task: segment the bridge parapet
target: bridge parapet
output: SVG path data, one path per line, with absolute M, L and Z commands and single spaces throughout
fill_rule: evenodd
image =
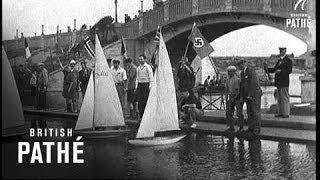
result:
M 163 5 L 155 9 L 145 12 L 138 17 L 124 24 L 121 30 L 123 35 L 127 38 L 137 38 L 156 30 L 158 25 L 164 26 L 181 20 L 199 16 L 209 14 L 228 13 L 226 12 L 235 13 L 246 13 L 261 14 L 270 16 L 274 16 L 284 18 L 289 18 L 291 13 L 300 13 L 301 10 L 294 11 L 294 6 L 297 0 L 167 0 Z

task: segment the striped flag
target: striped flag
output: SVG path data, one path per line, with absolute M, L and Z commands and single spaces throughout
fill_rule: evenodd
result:
M 125 46 L 124 41 L 122 36 L 121 38 L 121 53 L 122 57 L 127 58 L 127 55 Z
M 155 43 L 159 43 L 160 39 L 161 30 L 160 26 L 158 26 L 156 34 L 154 41 Z
M 26 55 L 26 59 L 30 58 L 31 56 L 31 55 L 28 43 L 26 37 L 25 40 L 25 47 Z
M 158 62 L 155 61 L 157 61 L 157 57 L 159 45 L 160 40 L 161 30 L 160 26 L 158 26 L 156 34 L 154 41 L 156 43 L 156 47 L 153 54 L 151 58 L 151 62 L 153 69 L 153 71 L 154 73 L 157 66 Z
M 89 37 L 86 37 L 84 41 L 84 46 L 90 56 L 93 58 L 95 57 L 95 55 L 94 51 L 93 51 L 91 46 L 94 46 L 90 44 L 92 44 L 92 43 Z

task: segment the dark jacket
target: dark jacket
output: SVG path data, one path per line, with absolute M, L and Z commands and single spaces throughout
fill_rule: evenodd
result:
M 195 75 L 192 67 L 187 65 L 183 65 L 178 69 L 177 76 L 179 80 L 178 86 L 179 84 L 179 90 L 182 91 L 188 91 L 188 90 L 193 88 L 195 84 Z
M 91 69 L 87 68 L 87 73 L 85 73 L 85 71 L 83 69 L 79 71 L 79 80 L 81 83 L 80 85 L 81 89 L 85 91 L 86 88 L 88 84 L 90 77 L 91 73 Z
M 243 71 L 241 71 L 240 76 L 241 81 L 240 84 L 240 96 L 244 98 L 244 99 L 249 96 L 254 98 L 262 95 L 262 89 L 261 91 L 259 80 L 255 71 L 249 67 L 248 67 Z
M 288 87 L 289 87 L 289 74 L 291 74 L 292 70 L 292 60 L 287 56 L 286 56 L 282 59 L 284 60 L 279 59 L 275 66 L 272 68 L 268 68 L 268 72 L 270 73 L 274 73 L 278 68 L 279 70 L 280 68 L 281 72 L 277 74 L 275 74 L 275 85 L 277 88 Z

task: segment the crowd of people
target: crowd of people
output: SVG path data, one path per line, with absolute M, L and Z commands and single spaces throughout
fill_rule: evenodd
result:
M 226 101 L 226 117 L 227 131 L 234 132 L 236 123 L 239 127 L 238 132 L 244 131 L 249 133 L 259 134 L 261 130 L 261 100 L 262 92 L 257 74 L 253 68 L 249 66 L 245 60 L 242 59 L 236 62 L 235 66 L 229 66 L 227 69 L 228 77 L 224 86 L 225 87 L 224 92 L 227 96 Z M 179 97 L 178 103 L 180 119 L 181 119 L 191 127 L 196 127 L 195 121 L 200 118 L 204 114 L 198 97 L 194 96 L 194 81 L 196 73 L 193 70 L 186 58 L 182 58 L 181 65 L 178 71 L 179 85 Z M 279 60 L 273 68 L 268 68 L 266 63 L 264 64 L 264 68 L 267 73 L 275 73 L 275 85 L 277 88 L 276 93 L 278 101 L 278 114 L 274 117 L 283 118 L 288 118 L 290 113 L 289 92 L 289 75 L 292 71 L 292 61 L 286 54 L 286 48 L 281 48 L 278 50 L 280 51 Z M 216 77 L 213 77 L 210 82 L 210 76 L 208 76 L 204 82 L 204 87 L 207 88 L 221 83 L 217 82 Z M 248 117 L 246 124 L 243 112 L 243 107 L 246 103 Z M 235 111 L 238 118 L 237 123 L 233 116 Z M 248 128 L 244 130 L 244 125 L 247 124 Z M 236 73 L 240 69 L 240 76 Z
M 227 131 L 235 131 L 235 124 L 239 126 L 238 131 L 244 131 L 259 134 L 261 126 L 261 101 L 262 91 L 260 87 L 258 76 L 253 68 L 247 65 L 246 60 L 239 60 L 235 65 L 227 68 L 228 77 L 225 84 L 224 92 L 226 95 L 226 117 Z M 126 104 L 129 109 L 130 118 L 137 118 L 141 121 L 148 98 L 150 89 L 152 85 L 154 73 L 151 65 L 146 62 L 146 56 L 142 54 L 138 60 L 138 66 L 136 66 L 131 58 L 123 59 L 124 67 L 120 67 L 120 61 L 116 59 L 107 59 L 108 65 L 114 81 L 123 111 L 124 112 Z M 183 57 L 180 62 L 177 74 L 178 81 L 177 96 L 177 103 L 179 118 L 181 122 L 186 124 L 193 128 L 197 126 L 195 123 L 204 113 L 199 96 L 199 92 L 196 93 L 195 83 L 196 73 L 191 66 L 191 63 L 187 57 Z M 76 61 L 72 59 L 66 67 L 62 67 L 64 76 L 63 85 L 63 96 L 66 100 L 66 112 L 78 112 L 79 91 L 84 98 L 92 69 L 88 68 L 85 61 L 81 62 L 81 71 L 75 70 Z M 292 71 L 292 61 L 287 57 L 285 48 L 280 48 L 280 57 L 277 63 L 273 68 L 269 68 L 264 63 L 264 68 L 267 73 L 275 73 L 275 86 L 277 87 L 278 107 L 279 109 L 276 117 L 288 118 L 290 112 L 289 95 L 288 91 L 289 87 L 289 75 Z M 48 73 L 43 63 L 39 63 L 36 70 L 32 73 L 29 69 L 31 76 L 29 83 L 34 104 L 35 109 L 46 109 L 46 95 L 48 84 Z M 217 84 L 218 78 L 214 76 L 211 80 L 209 75 L 204 82 L 205 87 Z M 243 112 L 243 107 L 246 103 L 248 119 L 246 123 Z M 235 111 L 238 118 L 237 123 L 233 116 Z M 15 79 L 23 78 L 23 72 Z M 23 67 L 19 66 L 18 72 L 22 71 Z M 248 125 L 248 129 L 244 130 L 244 124 Z M 240 69 L 240 76 L 236 73 Z M 19 93 L 21 88 L 18 87 Z
M 124 112 L 127 103 L 129 108 L 131 118 L 140 118 L 141 120 L 146 105 L 149 93 L 153 80 L 153 74 L 152 67 L 146 63 L 146 55 L 139 55 L 139 65 L 138 67 L 134 64 L 132 59 L 128 58 L 124 59 L 124 67 L 120 67 L 120 60 L 116 59 L 107 59 L 108 65 L 114 81 L 118 95 L 123 110 Z M 85 61 L 81 62 L 81 70 L 78 72 L 75 68 L 76 61 L 71 59 L 70 64 L 63 68 L 64 79 L 63 84 L 63 96 L 66 100 L 66 112 L 77 112 L 79 108 L 78 107 L 79 92 L 81 92 L 83 97 L 84 97 L 89 80 L 92 69 L 88 68 Z

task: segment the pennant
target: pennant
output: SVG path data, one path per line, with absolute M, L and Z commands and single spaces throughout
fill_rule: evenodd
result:
M 151 58 L 151 62 L 153 70 L 154 73 L 157 66 L 158 62 L 157 61 L 157 55 L 159 47 L 161 33 L 161 29 L 160 26 L 158 26 L 156 34 L 154 41 L 156 43 L 156 47 L 154 52 Z
M 30 58 L 31 56 L 31 55 L 28 43 L 26 37 L 25 40 L 25 47 L 26 55 L 26 59 Z
M 188 39 L 193 43 L 193 49 L 194 49 L 201 59 L 205 58 L 205 57 L 210 55 L 214 50 L 207 40 L 203 37 L 200 31 L 196 25 L 196 23 L 194 23 L 191 33 Z
M 153 71 L 154 73 L 157 66 L 158 62 L 156 62 L 157 58 L 158 46 L 157 46 L 151 58 L 151 62 Z
M 92 46 L 93 46 L 89 37 L 86 37 L 84 41 L 84 46 L 90 56 L 93 58 L 95 57 L 95 54 L 91 47 Z
M 125 46 L 124 41 L 122 36 L 121 38 L 121 53 L 122 57 L 127 58 L 127 55 Z

